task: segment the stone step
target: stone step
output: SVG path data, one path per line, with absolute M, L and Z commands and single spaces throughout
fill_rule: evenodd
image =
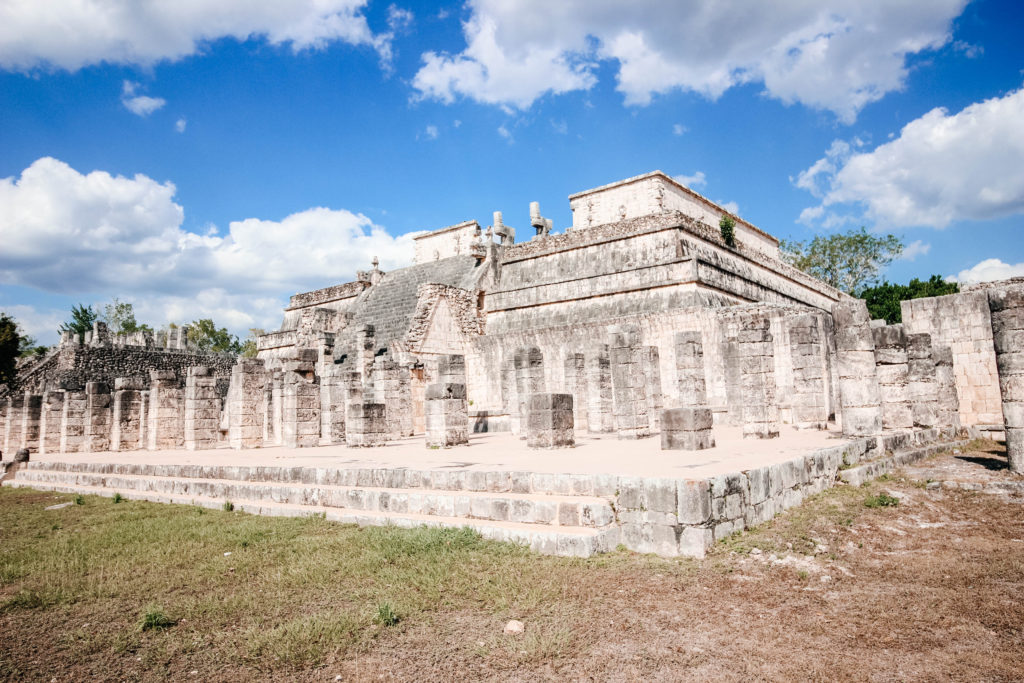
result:
M 607 527 L 615 522 L 615 513 L 609 501 L 597 497 L 412 489 L 251 482 L 234 479 L 206 479 L 182 477 L 59 471 L 27 467 L 16 472 L 15 480 L 45 487 L 53 485 L 84 486 L 181 496 L 199 496 L 223 501 L 247 500 L 292 505 L 310 505 L 375 513 L 416 514 L 557 526 Z
M 556 526 L 425 514 L 363 511 L 320 505 L 307 505 L 239 499 L 231 501 L 235 509 L 249 513 L 270 516 L 302 516 L 323 515 L 325 519 L 343 523 L 373 526 L 393 525 L 404 528 L 427 526 L 458 528 L 469 527 L 488 539 L 525 545 L 535 552 L 559 556 L 586 557 L 613 549 L 620 543 L 620 529 L 616 526 L 601 529 L 578 526 Z M 188 504 L 213 509 L 221 509 L 225 499 L 204 496 L 173 494 L 77 484 L 42 483 L 17 477 L 2 484 L 17 488 L 41 488 L 60 492 L 111 497 L 119 493 L 123 498 L 164 503 Z
M 927 445 L 894 452 L 889 452 L 871 460 L 863 461 L 856 465 L 847 469 L 841 469 L 838 473 L 840 480 L 850 485 L 859 486 L 868 481 L 875 479 L 900 467 L 915 462 L 935 453 L 951 449 L 964 447 L 970 441 L 964 440 L 956 440 Z

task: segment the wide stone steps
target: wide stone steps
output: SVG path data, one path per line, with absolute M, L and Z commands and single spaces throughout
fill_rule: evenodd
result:
M 847 484 L 858 486 L 891 472 L 903 466 L 908 465 L 934 454 L 955 448 L 963 448 L 969 440 L 952 440 L 943 442 L 903 449 L 894 451 L 888 450 L 881 456 L 871 460 L 863 461 L 852 467 L 841 469 L 838 473 L 840 480 Z

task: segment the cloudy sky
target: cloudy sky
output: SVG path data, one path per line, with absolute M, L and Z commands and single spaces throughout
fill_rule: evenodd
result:
M 4 0 L 0 13 L 0 306 L 43 342 L 56 341 L 56 327 L 74 303 L 101 305 L 114 296 L 133 302 L 141 320 L 157 325 L 209 316 L 243 336 L 249 327 L 277 328 L 288 295 L 353 279 L 377 254 L 385 270 L 411 261 L 410 234 L 504 211 L 506 223 L 527 228 L 529 201 L 538 200 L 559 231 L 571 222 L 567 194 L 659 168 L 779 237 L 798 239 L 863 225 L 903 237 L 908 253 L 886 273 L 894 282 L 937 274 L 968 280 L 1024 275 L 1024 10 L 1019 2 L 947 0 L 710 0 L 666 3 L 662 0 L 469 0 L 466 4 L 348 0 L 223 0 L 197 3 L 148 0 Z

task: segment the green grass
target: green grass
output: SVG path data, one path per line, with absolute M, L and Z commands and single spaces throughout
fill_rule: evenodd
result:
M 899 505 L 899 499 L 883 492 L 873 496 L 870 496 L 864 500 L 864 506 L 868 508 L 895 507 Z
M 160 608 L 155 606 L 147 609 L 143 614 L 139 623 L 139 630 L 143 631 L 150 630 L 159 630 L 169 628 L 175 626 L 178 622 L 165 614 Z

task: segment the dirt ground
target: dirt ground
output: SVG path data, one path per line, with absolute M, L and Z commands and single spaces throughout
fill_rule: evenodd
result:
M 338 525 L 186 510 L 167 522 L 172 506 L 94 499 L 53 512 L 43 507 L 72 497 L 29 491 L 0 490 L 0 676 L 8 680 L 537 680 L 1023 680 L 1024 672 L 1024 478 L 1006 472 L 1003 450 L 993 442 L 977 442 L 969 452 L 943 454 L 864 487 L 838 486 L 761 527 L 718 543 L 706 560 L 669 560 L 620 552 L 584 560 L 542 557 L 454 532 L 363 530 Z M 156 604 L 167 612 L 168 628 L 142 630 L 139 617 Z M 523 634 L 502 634 L 510 618 L 524 622 Z M 380 619 L 382 600 L 395 609 L 397 621 Z

